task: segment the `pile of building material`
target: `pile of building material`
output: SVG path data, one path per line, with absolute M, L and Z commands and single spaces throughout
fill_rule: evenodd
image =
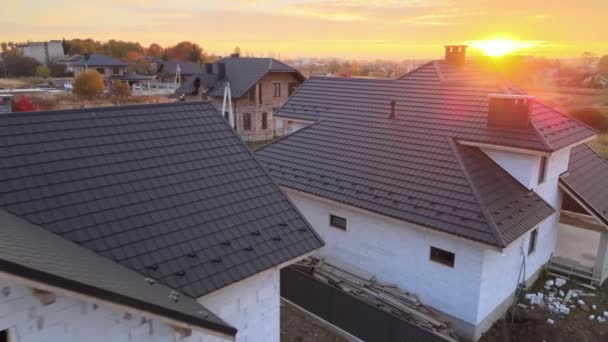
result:
M 544 291 L 540 291 L 535 293 L 527 293 L 525 297 L 532 309 L 538 307 L 545 310 L 551 315 L 559 317 L 564 317 L 570 314 L 572 310 L 579 310 L 590 314 L 588 319 L 597 321 L 599 323 L 604 323 L 608 321 L 608 311 L 601 311 L 596 304 L 591 304 L 587 303 L 587 298 L 596 297 L 595 288 L 586 284 L 572 282 L 560 277 L 554 279 L 550 279 L 545 282 Z M 584 291 L 581 289 L 571 288 L 566 290 L 569 286 L 578 286 L 589 289 L 593 292 Z M 552 325 L 556 322 L 550 318 L 546 322 Z M 528 307 L 520 302 L 519 307 L 525 309 Z
M 438 312 L 422 304 L 416 296 L 404 291 L 393 285 L 380 284 L 372 277 L 367 279 L 316 258 L 312 257 L 298 262 L 294 267 L 314 277 L 319 280 L 354 296 L 361 300 L 395 316 L 403 319 L 426 330 L 439 335 L 449 341 L 458 341 L 457 335 L 448 325 L 447 320 Z

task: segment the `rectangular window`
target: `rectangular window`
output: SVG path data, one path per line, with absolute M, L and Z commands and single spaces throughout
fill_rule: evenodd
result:
M 528 255 L 532 254 L 535 250 L 536 245 L 537 241 L 538 230 L 536 229 L 534 229 L 530 234 L 529 244 L 528 249 Z
M 248 113 L 244 113 L 243 116 L 243 130 L 248 131 L 250 131 L 252 128 L 252 114 Z
M 333 227 L 338 228 L 344 230 L 346 230 L 346 226 L 347 224 L 346 219 L 338 216 L 332 215 L 330 213 L 330 225 Z
M 540 160 L 539 173 L 538 178 L 538 182 L 539 184 L 544 182 L 545 181 L 547 165 L 547 158 L 546 156 L 542 156 Z
M 112 71 L 114 75 L 116 75 L 120 74 L 120 69 L 117 67 L 113 67 Z
M 268 114 L 267 112 L 263 112 L 261 115 L 261 121 L 262 129 L 268 129 Z
M 454 268 L 455 258 L 455 254 L 451 252 L 438 248 L 431 246 L 430 251 L 430 259 L 435 262 Z
M 104 75 L 105 73 L 105 68 L 96 68 L 96 70 L 99 74 Z
M 262 98 L 262 83 L 259 83 L 258 90 L 258 103 L 261 104 L 263 103 Z
M 281 84 L 279 83 L 273 83 L 274 91 L 274 97 L 280 97 L 281 95 Z

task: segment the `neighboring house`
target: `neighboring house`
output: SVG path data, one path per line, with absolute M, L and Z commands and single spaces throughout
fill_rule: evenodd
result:
M 91 54 L 85 54 L 79 59 L 70 62 L 70 67 L 73 72 L 75 78 L 82 71 L 90 69 L 94 69 L 103 76 L 105 84 L 110 85 L 111 78 L 124 75 L 129 64 L 118 59 L 99 54 L 89 53 Z
M 534 99 L 515 87 L 465 61 L 465 46 L 447 46 L 445 60 L 432 61 L 396 80 L 380 80 L 313 77 L 304 83 L 297 92 L 276 114 L 278 118 L 314 123 L 258 150 L 257 155 L 267 169 L 326 242 L 317 255 L 346 268 L 372 274 L 382 283 L 394 284 L 420 297 L 423 302 L 450 316 L 454 327 L 466 338 L 477 339 L 510 305 L 519 282 L 534 280 L 556 250 L 562 196 L 561 183 L 570 182 L 575 168 L 588 169 L 585 164 L 568 165 L 581 145 L 597 136 L 595 131 Z M 597 210 L 606 210 L 608 183 L 605 176 L 595 187 L 587 180 L 578 194 L 582 203 L 596 201 Z M 605 265 L 608 229 L 605 225 L 597 255 L 597 264 Z M 608 174 L 608 163 L 587 152 L 589 158 Z M 607 273 L 596 267 L 593 278 L 604 280 Z
M 51 63 L 58 62 L 64 58 L 64 51 L 62 41 L 58 40 L 52 40 L 47 42 L 29 42 L 16 45 L 16 49 L 24 56 L 30 57 L 34 59 L 43 64 L 48 65 Z
M 199 62 L 195 62 L 187 61 L 161 61 L 158 65 L 156 74 L 159 80 L 163 82 L 173 82 L 177 80 L 182 83 L 186 82 L 191 81 L 194 76 L 200 74 L 202 70 Z M 177 74 L 179 70 L 179 80 L 175 79 Z
M 12 105 L 13 95 L 7 94 L 0 94 L 0 114 L 3 114 L 12 112 Z
M 8 335 L 16 341 L 184 341 L 209 342 L 231 340 L 253 342 L 279 342 L 279 269 L 321 247 L 323 242 L 275 184 L 217 111 L 208 103 L 178 103 L 8 114 L 0 116 L 4 172 L 0 173 L 0 310 L 0 336 Z
M 114 75 L 110 76 L 110 79 L 120 81 L 126 82 L 131 89 L 135 85 L 146 85 L 154 81 L 155 77 L 156 76 L 141 75 L 134 72 L 126 72 L 121 75 Z
M 178 89 L 176 93 L 185 95 L 191 100 L 209 99 L 215 107 L 222 110 L 225 90 L 229 83 L 237 132 L 245 141 L 267 140 L 276 135 L 282 135 L 284 131 L 282 126 L 275 126 L 274 113 L 295 91 L 304 80 L 304 76 L 295 69 L 281 62 L 271 58 L 251 58 L 234 55 L 229 58 L 225 58 L 213 64 L 206 64 L 203 73 L 194 78 L 191 82 Z

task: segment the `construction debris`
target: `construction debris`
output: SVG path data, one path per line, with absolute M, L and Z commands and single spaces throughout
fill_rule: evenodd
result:
M 438 312 L 422 304 L 416 296 L 400 289 L 394 285 L 380 284 L 374 277 L 364 278 L 314 257 L 310 257 L 297 263 L 294 267 L 312 276 L 321 281 L 350 294 L 384 311 L 401 318 L 426 330 L 441 336 L 448 341 L 458 341 L 457 335 L 448 325 L 448 320 Z

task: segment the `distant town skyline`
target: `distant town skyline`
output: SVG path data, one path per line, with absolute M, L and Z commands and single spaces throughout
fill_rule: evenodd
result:
M 514 47 L 519 53 L 550 57 L 576 57 L 586 50 L 600 55 L 608 53 L 608 25 L 604 24 L 608 0 L 565 1 L 519 0 L 497 2 L 481 0 L 388 0 L 374 1 L 352 0 L 266 0 L 199 1 L 185 0 L 162 1 L 152 0 L 111 0 L 100 2 L 82 2 L 69 0 L 41 1 L 27 1 L 5 0 L 0 15 L 1 41 L 32 41 L 67 38 L 92 38 L 98 40 L 115 39 L 137 41 L 146 46 L 154 42 L 166 46 L 185 40 L 200 44 L 206 52 L 224 55 L 239 46 L 245 54 L 280 56 L 284 58 L 309 57 L 333 57 L 367 59 L 383 58 L 388 59 L 433 58 L 442 54 L 444 44 L 460 43 L 471 44 L 473 54 L 481 41 L 500 38 L 518 42 Z

